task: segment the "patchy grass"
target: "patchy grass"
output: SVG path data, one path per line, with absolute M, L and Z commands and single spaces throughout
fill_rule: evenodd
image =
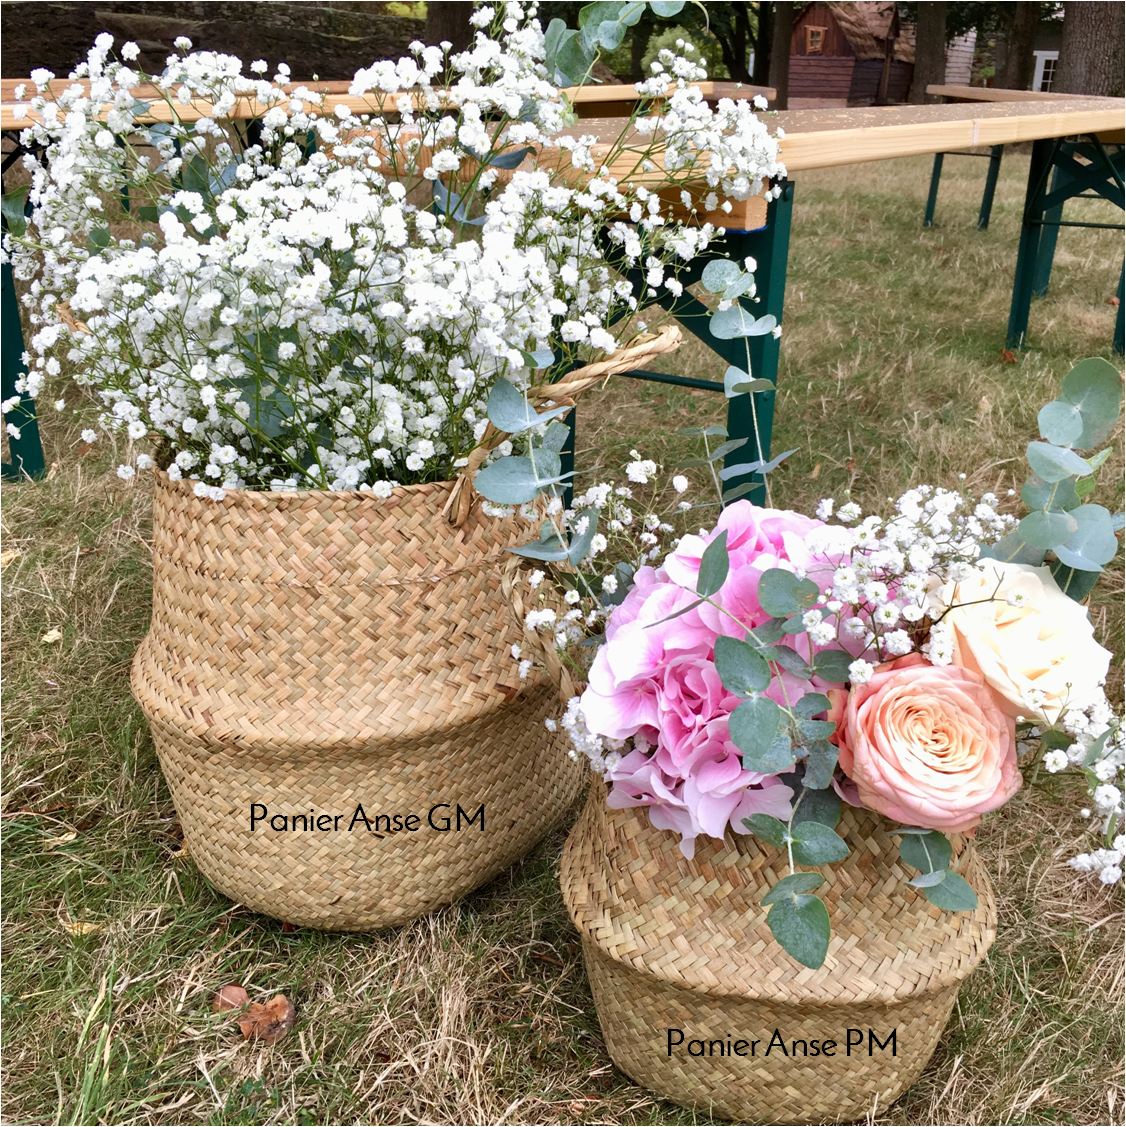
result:
M 128 661 L 147 624 L 150 587 L 147 496 L 107 475 L 109 451 L 82 452 L 78 435 L 89 405 L 43 419 L 51 479 L 3 489 L 4 566 L 4 1119 L 31 1123 L 694 1123 L 708 1120 L 648 1096 L 610 1066 L 556 881 L 562 829 L 501 878 L 451 908 L 393 932 L 358 937 L 294 930 L 229 903 L 179 854 L 179 827 L 143 719 L 128 694 Z M 974 489 L 1019 487 L 1036 412 L 1078 358 L 1109 354 L 1119 249 L 1108 232 L 1063 229 L 1051 295 L 1033 307 L 1030 349 L 1008 364 L 1001 357 L 1027 157 L 1006 155 L 991 230 L 974 230 L 983 164 L 948 160 L 935 230 L 919 228 L 930 162 L 920 159 L 823 171 L 798 180 L 775 445 L 800 449 L 776 478 L 776 503 L 802 508 L 847 488 L 866 506 L 921 480 L 951 486 L 964 471 Z M 984 825 L 979 838 L 1000 899 L 999 941 L 967 985 L 925 1076 L 875 1123 L 946 1124 L 1122 1122 L 1122 895 L 1074 874 L 1062 862 L 1081 848 L 1078 791 L 1069 779 L 1043 777 Z M 677 427 L 722 420 L 723 402 L 709 394 L 621 381 L 584 409 L 580 442 L 588 468 L 615 471 L 635 443 L 670 463 L 688 453 Z M 257 1001 L 283 991 L 298 1005 L 298 1028 L 272 1049 L 247 1044 L 209 1009 L 216 988 L 237 979 Z M 1121 565 L 1103 580 L 1092 609 L 1103 640 L 1115 650 L 1113 685 L 1122 685 Z M 691 343 L 669 369 L 717 379 L 721 366 Z M 1099 501 L 1121 507 L 1120 456 L 1102 470 Z M 1114 210 L 1085 202 L 1091 218 Z

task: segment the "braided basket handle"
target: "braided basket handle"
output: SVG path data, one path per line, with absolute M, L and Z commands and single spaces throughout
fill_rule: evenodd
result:
M 535 407 L 549 401 L 561 406 L 572 406 L 585 391 L 613 375 L 633 370 L 658 356 L 676 350 L 682 342 L 682 333 L 678 325 L 667 324 L 654 333 L 641 334 L 628 346 L 617 350 L 604 360 L 598 361 L 568 373 L 557 382 L 537 385 L 528 391 L 526 398 Z M 455 481 L 442 512 L 455 527 L 461 527 L 467 519 L 471 505 L 474 478 L 489 453 L 511 436 L 489 424 L 479 443 L 470 454 L 466 465 Z

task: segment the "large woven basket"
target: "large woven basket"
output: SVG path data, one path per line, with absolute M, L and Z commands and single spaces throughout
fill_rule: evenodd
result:
M 528 524 L 486 517 L 475 503 L 459 528 L 444 513 L 451 482 L 398 488 L 384 501 L 362 492 L 229 492 L 225 501 L 199 500 L 189 484 L 159 476 L 154 503 L 154 591 L 152 627 L 133 660 L 132 689 L 149 720 L 191 857 L 217 888 L 244 905 L 292 923 L 329 929 L 364 930 L 399 924 L 451 902 L 502 871 L 541 838 L 580 792 L 582 773 L 542 722 L 556 705 L 554 686 L 537 677 L 521 682 L 510 647 L 523 639 L 501 587 L 507 546 L 531 535 Z M 252 808 L 269 812 L 251 829 Z
M 996 911 L 988 876 L 971 843 L 956 835 L 951 866 L 975 887 L 980 903 L 973 913 L 942 913 L 902 882 L 915 873 L 902 867 L 886 823 L 872 812 L 845 807 L 838 830 L 853 848 L 848 860 L 820 869 L 827 881 L 818 891 L 829 907 L 833 935 L 824 967 L 811 971 L 790 958 L 773 939 L 759 903 L 769 884 L 787 872 L 784 854 L 748 835 L 729 835 L 722 843 L 700 836 L 693 861 L 683 858 L 676 833 L 654 829 L 644 809 L 612 810 L 606 804 L 606 788 L 599 781 L 564 850 L 560 880 L 570 915 L 582 934 L 586 965 L 604 1038 L 614 1063 L 638 1083 L 680 1104 L 745 1123 L 800 1124 L 854 1120 L 887 1108 L 919 1075 L 936 1047 L 961 983 L 983 957 L 995 937 Z M 837 1042 L 828 1055 L 810 1055 L 828 1039 Z

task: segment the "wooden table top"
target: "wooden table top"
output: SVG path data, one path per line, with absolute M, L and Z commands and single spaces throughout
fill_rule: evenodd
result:
M 926 93 L 960 100 L 990 102 L 1021 102 L 1060 99 L 1081 99 L 1090 96 L 1071 94 L 1002 88 L 976 87 L 964 85 L 935 84 L 926 86 Z

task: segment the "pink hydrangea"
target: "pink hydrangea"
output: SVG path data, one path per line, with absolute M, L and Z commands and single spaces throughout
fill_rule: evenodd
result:
M 770 618 L 758 602 L 758 583 L 763 571 L 779 567 L 805 574 L 826 585 L 833 563 L 811 555 L 805 540 L 821 523 L 797 513 L 757 508 L 742 500 L 724 510 L 713 531 L 683 538 L 659 569 L 640 568 L 630 593 L 609 619 L 605 641 L 593 663 L 580 705 L 589 731 L 613 741 L 632 741 L 632 748 L 609 767 L 606 777 L 613 784 L 608 801 L 612 807 L 647 806 L 654 826 L 680 832 L 682 851 L 691 858 L 699 833 L 721 839 L 728 829 L 745 834 L 743 819 L 756 811 L 787 819 L 793 794 L 779 779 L 743 770 L 741 753 L 729 738 L 728 718 L 741 699 L 724 689 L 714 663 L 714 645 L 720 635 L 739 636 Z M 709 543 L 726 530 L 730 564 L 729 576 L 711 604 L 706 603 L 670 618 L 694 603 L 701 558 Z M 780 703 L 792 702 L 823 685 L 785 673 L 766 692 Z M 798 644 L 809 647 L 807 635 Z

